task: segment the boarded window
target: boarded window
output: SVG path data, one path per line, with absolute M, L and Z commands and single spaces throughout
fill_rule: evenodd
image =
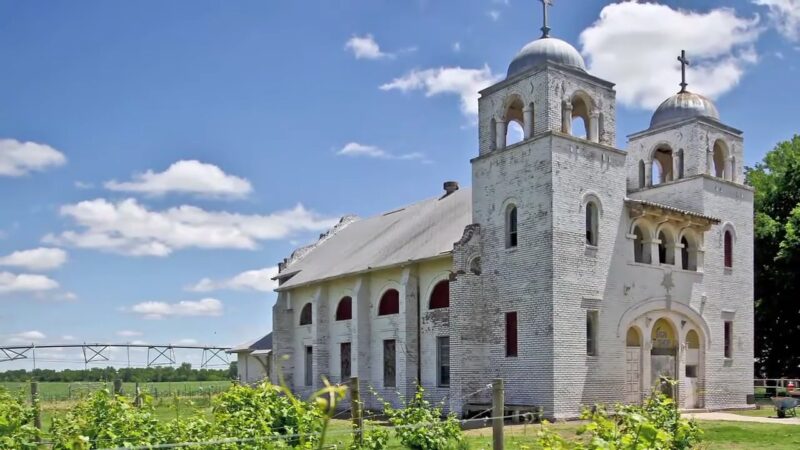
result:
M 382 296 L 379 303 L 378 314 L 380 316 L 395 314 L 399 314 L 399 292 L 394 289 L 390 289 L 385 292 Z
M 597 311 L 587 311 L 586 322 L 586 354 L 589 356 L 597 356 Z
M 336 321 L 351 320 L 352 318 L 352 301 L 351 297 L 347 296 L 341 299 L 337 307 L 336 314 Z
M 312 386 L 313 382 L 313 348 L 310 346 L 305 346 L 305 368 L 304 366 L 305 374 L 305 386 Z
M 306 303 L 300 313 L 300 318 L 299 325 L 308 325 L 312 324 L 312 307 L 311 303 Z
M 347 342 L 348 343 L 340 343 L 340 359 L 341 379 L 343 382 L 351 377 L 351 343 Z
M 517 210 L 516 206 L 512 205 L 508 208 L 506 220 L 506 247 L 508 248 L 517 247 L 518 241 L 518 229 Z
M 518 354 L 518 344 L 517 321 L 517 312 L 507 312 L 505 316 L 506 328 L 505 326 L 506 342 L 506 357 L 516 357 Z
M 429 309 L 445 308 L 449 307 L 449 283 L 447 280 L 443 280 L 436 285 L 432 291 L 429 304 Z
M 732 342 L 733 338 L 732 333 L 733 329 L 732 328 L 732 321 L 724 321 L 724 358 L 732 358 Z
M 383 340 L 383 371 L 384 387 L 396 387 L 396 340 Z
M 450 385 L 450 343 L 449 336 L 437 337 L 437 365 L 438 369 L 437 378 L 437 383 L 439 387 L 445 387 Z
M 724 236 L 724 264 L 726 268 L 732 268 L 733 262 L 733 238 L 732 234 L 730 230 L 726 230 Z

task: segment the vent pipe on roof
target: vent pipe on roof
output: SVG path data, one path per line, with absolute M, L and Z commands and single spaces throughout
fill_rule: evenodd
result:
M 459 189 L 459 187 L 458 182 L 454 181 L 445 181 L 443 185 L 443 188 L 445 192 L 444 198 L 445 197 L 453 193 Z

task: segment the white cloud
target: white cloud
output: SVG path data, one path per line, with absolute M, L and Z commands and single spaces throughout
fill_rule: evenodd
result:
M 74 336 L 70 335 L 64 335 L 60 338 L 64 341 L 74 341 L 76 338 Z
M 219 300 L 212 298 L 205 298 L 198 301 L 182 301 L 175 303 L 170 303 L 154 301 L 143 302 L 132 306 L 129 311 L 140 315 L 146 319 L 162 319 L 166 317 L 214 316 L 220 316 L 223 311 L 223 304 Z
M 431 161 L 427 159 L 423 153 L 417 152 L 401 154 L 394 154 L 384 150 L 376 146 L 366 145 L 355 142 L 350 142 L 337 151 L 337 155 L 352 157 L 363 157 L 383 159 L 406 160 L 420 160 L 425 163 L 430 163 Z
M 414 70 L 379 87 L 383 91 L 398 90 L 405 93 L 410 91 L 423 90 L 428 97 L 444 94 L 454 94 L 459 96 L 462 113 L 473 120 L 477 118 L 478 108 L 478 92 L 492 84 L 500 80 L 501 76 L 492 73 L 487 64 L 480 69 L 471 69 L 459 67 L 444 67 L 421 70 Z
M 370 59 L 372 60 L 388 58 L 394 58 L 393 54 L 381 51 L 380 47 L 371 34 L 367 34 L 363 36 L 353 36 L 346 42 L 345 47 L 346 50 L 352 51 L 356 59 Z
M 461 43 L 458 41 L 457 41 L 453 43 L 452 47 L 453 51 L 457 53 L 461 51 L 462 47 L 461 48 Z
M 105 183 L 105 187 L 110 190 L 117 191 L 140 193 L 154 196 L 158 196 L 170 193 L 179 193 L 215 197 L 244 197 L 253 190 L 249 180 L 228 174 L 215 165 L 193 160 L 181 160 L 174 163 L 163 172 L 154 172 L 150 170 L 141 174 L 135 174 L 132 181 L 124 182 L 119 182 L 112 180 Z
M 67 260 L 67 253 L 61 249 L 53 248 L 37 248 L 28 250 L 17 251 L 5 256 L 0 256 L 0 266 L 17 267 L 35 271 L 49 270 L 57 268 L 63 265 Z
M 95 187 L 92 183 L 80 181 L 81 180 L 78 180 L 73 183 L 76 188 L 78 189 L 85 190 L 92 189 Z
M 779 32 L 787 39 L 793 42 L 800 42 L 800 0 L 753 0 L 754 4 L 768 7 L 769 11 L 768 16 Z
M 61 215 L 72 219 L 82 231 L 66 231 L 57 235 L 50 234 L 43 238 L 43 242 L 95 249 L 135 256 L 166 256 L 178 249 L 195 248 L 257 249 L 259 241 L 282 239 L 299 232 L 318 231 L 325 230 L 336 224 L 337 219 L 327 218 L 308 210 L 299 204 L 292 209 L 265 215 L 248 215 L 235 213 L 208 211 L 197 207 L 185 205 L 160 211 L 150 210 L 132 198 L 113 203 L 101 198 L 61 207 Z
M 48 291 L 59 288 L 59 284 L 54 280 L 43 275 L 29 274 L 15 274 L 8 272 L 0 272 L 0 295 L 14 293 L 31 293 Z
M 11 334 L 7 340 L 8 344 L 28 344 L 46 339 L 46 335 L 40 331 L 34 330 Z
M 499 20 L 501 16 L 501 12 L 497 10 L 491 10 L 487 12 L 487 14 L 493 21 L 497 21 Z
M 738 84 L 746 69 L 758 59 L 753 46 L 761 31 L 757 16 L 752 19 L 738 17 L 733 9 L 719 8 L 704 13 L 673 9 L 666 5 L 650 3 L 623 2 L 609 5 L 603 8 L 597 21 L 580 34 L 584 54 L 589 58 L 589 69 L 592 74 L 616 82 L 617 100 L 626 105 L 651 109 L 679 90 L 680 66 L 676 59 L 683 48 L 691 62 L 687 75 L 689 90 L 714 98 L 730 90 Z
M 142 336 L 142 333 L 138 331 L 128 330 L 121 330 L 116 333 L 117 336 L 122 337 L 137 337 Z
M 184 339 L 180 339 L 175 343 L 178 345 L 194 345 L 198 344 L 198 340 L 191 338 L 182 338 Z
M 12 139 L 0 139 L 0 176 L 22 176 L 34 171 L 41 171 L 51 167 L 61 166 L 66 163 L 66 158 L 62 153 L 47 145 L 33 142 L 22 142 Z
M 270 292 L 278 287 L 278 282 L 271 279 L 277 275 L 278 271 L 277 265 L 261 269 L 245 271 L 227 279 L 217 280 L 213 280 L 209 278 L 203 278 L 194 285 L 189 287 L 188 290 L 196 292 L 207 292 L 217 290 L 251 290 L 263 292 Z

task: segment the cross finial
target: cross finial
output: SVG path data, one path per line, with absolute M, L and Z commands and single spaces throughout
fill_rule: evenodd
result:
M 550 27 L 548 25 L 548 6 L 553 6 L 553 0 L 540 0 L 543 5 L 543 25 L 541 29 L 543 34 L 542 33 L 542 38 L 549 38 Z
M 685 50 L 681 50 L 681 55 L 677 58 L 680 63 L 681 61 L 681 72 L 682 80 L 680 85 L 682 89 L 678 92 L 683 93 L 687 92 L 686 89 L 687 85 L 686 80 L 686 66 L 690 65 L 690 61 L 686 58 L 686 54 Z

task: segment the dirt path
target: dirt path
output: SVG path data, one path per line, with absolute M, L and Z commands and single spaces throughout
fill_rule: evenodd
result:
M 723 412 L 704 412 L 700 413 L 687 413 L 683 415 L 686 417 L 693 418 L 699 420 L 729 421 L 761 423 L 792 425 L 800 425 L 800 419 L 799 417 L 779 419 L 781 418 L 747 416 Z

